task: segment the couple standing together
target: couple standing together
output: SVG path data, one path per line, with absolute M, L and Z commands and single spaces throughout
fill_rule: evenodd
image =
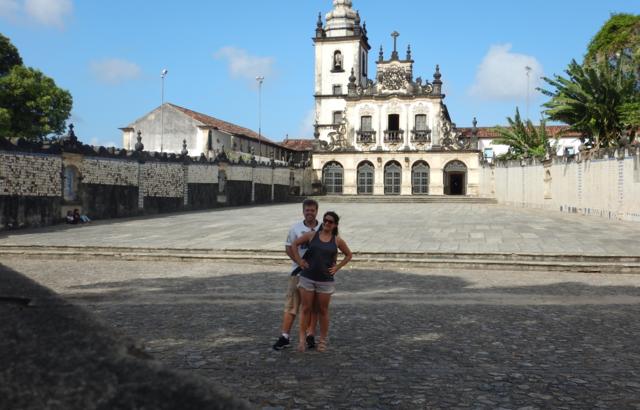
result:
M 294 261 L 289 282 L 282 325 L 282 334 L 273 346 L 274 350 L 281 350 L 290 345 L 290 332 L 297 313 L 300 312 L 299 327 L 298 351 L 303 352 L 307 349 L 317 348 L 318 352 L 326 351 L 329 325 L 329 307 L 331 296 L 335 290 L 335 274 L 351 260 L 352 254 L 346 243 L 338 234 L 339 215 L 331 211 L 325 213 L 321 224 L 317 221 L 318 203 L 312 199 L 306 199 L 302 204 L 304 220 L 293 225 L 289 232 L 285 246 L 286 253 Z M 315 333 L 317 322 L 320 327 L 320 338 L 316 348 Z M 338 263 L 338 249 L 344 254 L 344 258 Z

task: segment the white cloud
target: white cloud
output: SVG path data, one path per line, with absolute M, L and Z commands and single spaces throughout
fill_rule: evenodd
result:
M 535 96 L 535 88 L 540 84 L 540 78 L 543 74 L 543 67 L 535 57 L 510 52 L 512 45 L 508 44 L 491 46 L 488 52 L 479 66 L 474 83 L 469 90 L 469 94 L 480 99 L 493 100 L 504 100 L 523 99 L 527 97 L 527 77 L 525 67 L 530 67 L 529 82 L 529 89 L 530 96 Z
M 116 85 L 139 77 L 141 73 L 141 69 L 137 64 L 121 59 L 112 58 L 91 62 L 91 70 L 98 80 L 104 83 L 109 84 Z
M 18 12 L 20 7 L 17 0 L 0 0 L 0 17 L 10 18 L 14 18 Z
M 227 60 L 229 71 L 232 77 L 245 79 L 256 83 L 255 77 L 259 76 L 263 76 L 267 78 L 271 77 L 275 60 L 270 57 L 259 57 L 251 55 L 245 50 L 229 46 L 220 49 L 213 55 L 217 59 L 222 59 Z
M 301 138 L 309 138 L 313 136 L 314 130 L 314 126 L 316 118 L 315 109 L 310 109 L 305 115 L 302 121 L 297 135 Z
M 25 11 L 29 17 L 46 26 L 64 27 L 64 19 L 72 13 L 73 9 L 73 5 L 72 0 L 25 0 L 24 5 Z

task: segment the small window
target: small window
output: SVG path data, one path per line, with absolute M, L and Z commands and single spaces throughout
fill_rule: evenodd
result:
M 419 114 L 415 116 L 415 129 L 418 131 L 423 131 L 427 130 L 427 116 L 424 114 Z
M 490 159 L 493 158 L 494 155 L 493 148 L 485 148 L 484 151 L 484 156 L 486 159 Z
M 372 131 L 372 117 L 370 116 L 362 116 L 361 119 L 361 131 Z
M 342 95 L 342 86 L 340 85 L 333 85 L 333 95 Z
M 336 111 L 334 112 L 333 113 L 333 124 L 341 124 L 343 117 L 343 112 L 341 111 Z

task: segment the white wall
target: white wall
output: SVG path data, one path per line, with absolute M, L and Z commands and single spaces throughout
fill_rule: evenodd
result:
M 640 221 L 640 150 L 630 153 L 617 152 L 613 158 L 607 156 L 595 159 L 575 161 L 560 157 L 545 165 L 537 162 L 523 165 L 517 161 L 498 164 L 494 166 L 485 164 L 480 170 L 480 195 L 487 197 L 494 197 L 501 203 L 518 206 L 555 210 L 600 216 L 612 219 Z

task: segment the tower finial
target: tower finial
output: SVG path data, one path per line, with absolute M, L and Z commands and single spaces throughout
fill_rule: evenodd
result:
M 397 36 L 398 38 L 400 34 L 396 31 L 394 31 L 390 34 L 393 38 L 394 43 L 394 47 L 391 58 L 392 60 L 396 60 L 398 59 L 397 46 Z
M 382 44 L 380 47 L 379 53 L 379 57 L 378 61 L 380 62 L 384 61 L 384 54 Z
M 407 48 L 406 60 L 411 60 L 412 58 L 412 54 L 410 44 L 409 44 Z

